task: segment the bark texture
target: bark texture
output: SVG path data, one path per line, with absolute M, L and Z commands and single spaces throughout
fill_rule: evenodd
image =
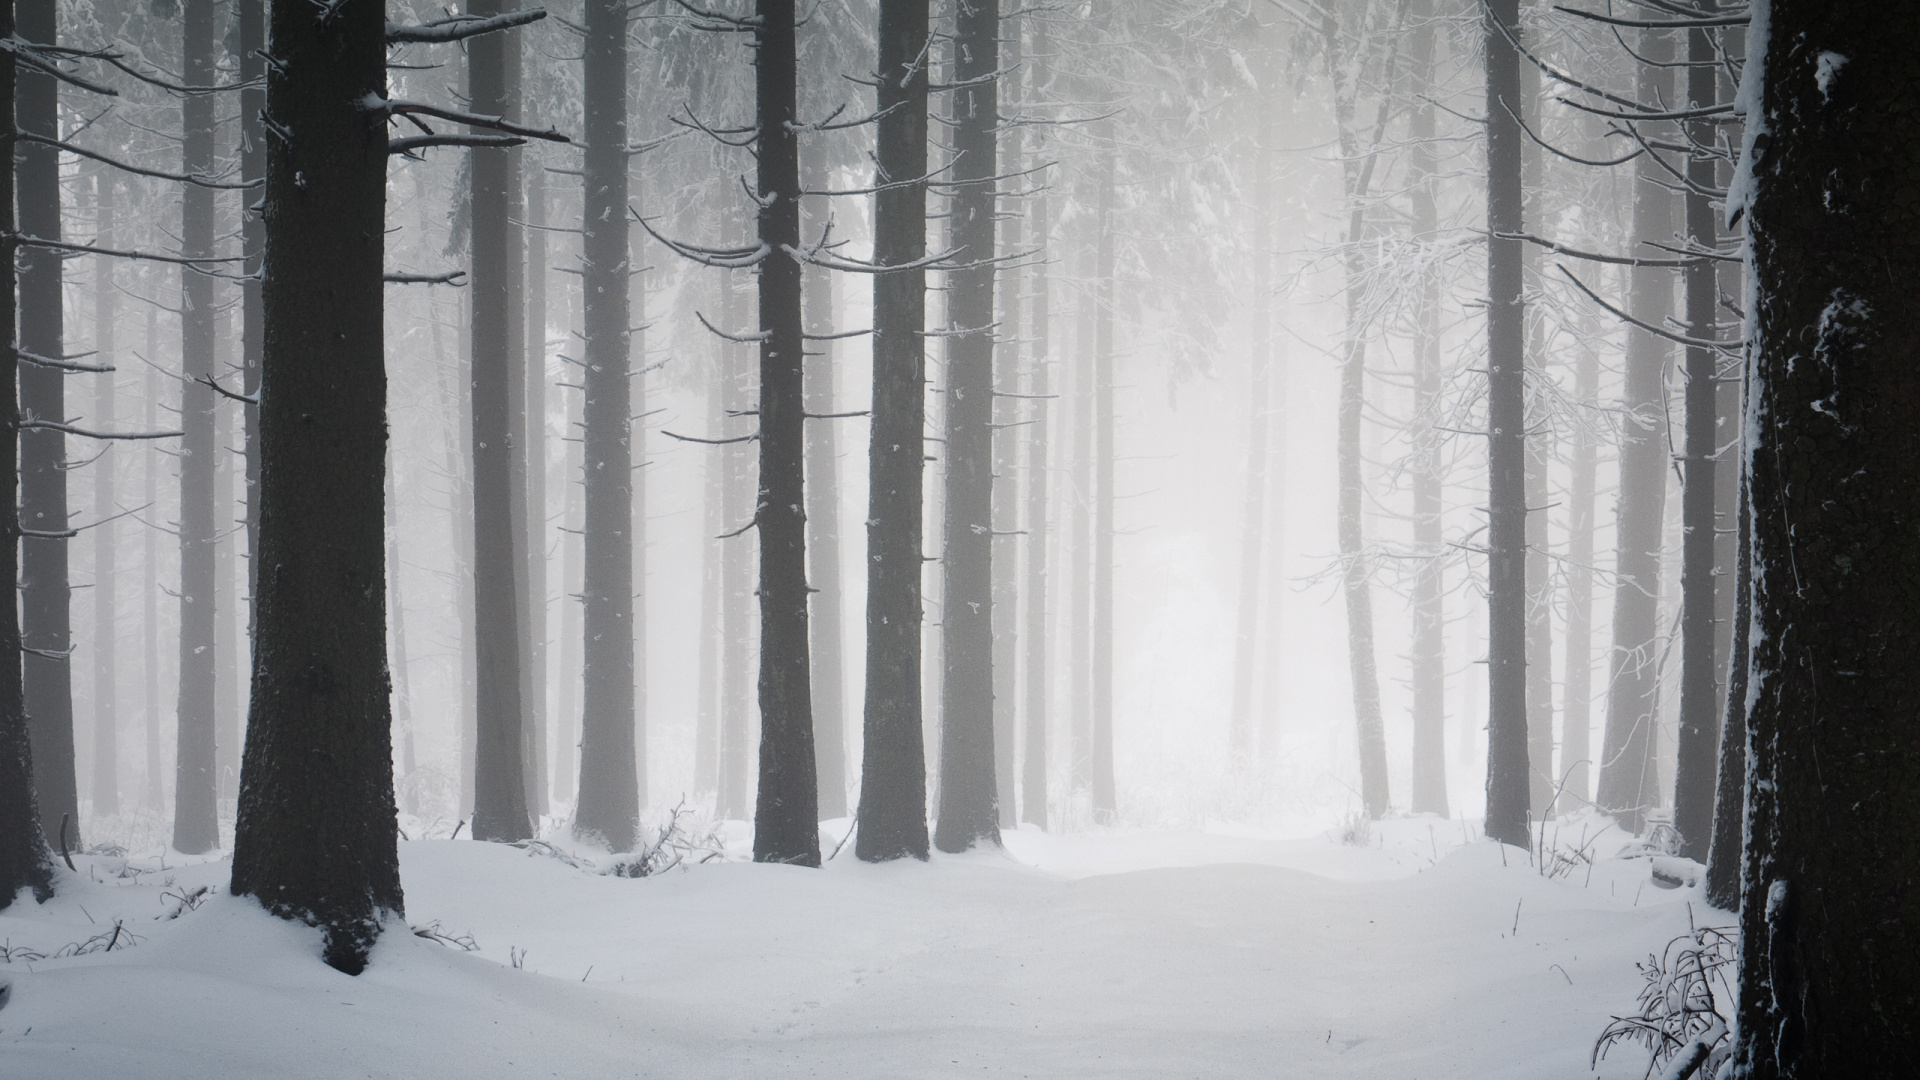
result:
M 1913 883 L 1920 856 L 1920 741 L 1914 737 L 1920 702 L 1920 488 L 1912 478 L 1920 447 L 1920 311 L 1912 299 L 1920 273 L 1920 91 L 1920 7 L 1825 0 L 1772 0 L 1760 104 L 1768 130 L 1751 144 L 1750 259 L 1756 280 L 1748 421 L 1753 573 L 1747 844 L 1741 913 L 1743 948 L 1733 1076 L 1746 1080 L 1906 1077 L 1920 1070 L 1920 892 Z
M 929 857 L 921 689 L 921 584 L 925 395 L 925 272 L 916 265 L 925 257 L 926 188 L 918 180 L 926 174 L 928 78 L 924 58 L 930 28 L 927 0 L 881 0 L 879 7 L 877 107 L 884 113 L 877 126 L 876 181 L 889 186 L 874 196 L 874 259 L 881 266 L 902 268 L 874 275 L 873 366 L 867 535 L 866 670 L 863 709 L 863 753 L 856 856 L 867 861 Z
M 379 5 L 348 3 L 319 20 L 306 0 L 273 0 L 270 16 L 275 63 L 268 77 L 267 115 L 288 138 L 269 149 L 264 199 L 266 229 L 261 427 L 261 558 L 249 734 L 243 760 L 231 892 L 256 897 L 269 911 L 325 930 L 325 962 L 352 975 L 360 971 L 385 919 L 402 915 L 392 774 L 383 541 L 386 398 L 382 314 L 386 137 L 384 117 L 364 104 L 385 97 L 385 18 Z

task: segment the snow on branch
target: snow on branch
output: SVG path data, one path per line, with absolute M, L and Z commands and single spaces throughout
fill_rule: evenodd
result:
M 473 37 L 526 25 L 546 18 L 548 14 L 545 9 L 536 8 L 484 17 L 460 15 L 416 25 L 405 25 L 387 21 L 386 26 L 386 39 L 389 44 L 440 44 L 457 42 Z
M 428 103 L 402 100 L 390 100 L 370 92 L 361 99 L 360 106 L 364 111 L 389 116 L 401 116 L 410 119 L 430 135 L 434 133 L 414 118 L 422 116 L 437 118 L 467 126 L 501 131 L 513 135 L 561 143 L 571 143 L 571 139 L 552 128 L 543 130 L 525 127 L 509 122 L 502 116 L 473 113 L 439 107 Z
M 221 182 L 196 174 L 182 174 L 144 168 L 114 158 L 100 152 L 81 147 L 66 141 L 24 131 L 15 133 L 16 141 L 46 146 L 102 163 L 131 174 L 194 185 L 216 190 L 242 190 L 260 186 L 264 181 Z

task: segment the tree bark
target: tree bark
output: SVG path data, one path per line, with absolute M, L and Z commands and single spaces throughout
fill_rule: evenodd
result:
M 527 158 L 525 181 L 523 287 L 525 298 L 522 333 L 524 423 L 520 442 L 523 449 L 528 578 L 530 700 L 535 721 L 535 742 L 538 753 L 539 806 L 548 806 L 555 772 L 547 719 L 549 612 L 549 569 L 546 490 L 547 394 L 546 359 L 547 304 L 546 285 L 547 250 L 545 169 L 537 159 Z
M 1732 1075 L 1748 1080 L 1897 1077 L 1914 1073 L 1920 1032 L 1920 903 L 1912 869 L 1920 862 L 1920 742 L 1913 737 L 1920 706 L 1920 487 L 1913 482 L 1913 463 L 1920 455 L 1920 313 L 1911 300 L 1920 273 L 1920 146 L 1911 122 L 1920 106 L 1920 8 L 1908 5 L 1772 0 L 1759 89 L 1747 122 L 1766 124 L 1766 134 L 1748 143 L 1750 266 L 1754 275 L 1748 458 L 1753 554 L 1747 837 L 1741 916 L 1743 951 Z
M 1563 689 L 1560 769 L 1568 810 L 1589 803 L 1592 797 L 1591 741 L 1593 573 L 1598 449 L 1592 430 L 1582 424 L 1575 428 L 1568 519 L 1566 662 Z M 1581 347 L 1576 364 L 1574 402 L 1598 410 L 1599 356 L 1595 349 Z
M 510 310 L 514 301 L 510 228 L 514 157 L 504 148 L 471 149 L 472 258 L 470 285 L 474 558 L 474 619 L 477 674 L 474 839 L 511 842 L 532 836 L 526 775 L 529 721 L 525 701 L 522 595 L 516 581 L 525 573 L 520 544 L 522 530 L 513 495 L 516 377 Z M 483 115 L 506 115 L 510 110 L 508 75 L 512 31 L 476 37 L 468 42 L 468 95 L 472 110 Z M 470 14 L 483 17 L 502 12 L 501 0 L 478 0 Z
M 1500 238 L 1523 228 L 1520 146 L 1519 58 L 1507 34 L 1518 35 L 1518 0 L 1489 0 L 1485 15 L 1488 148 L 1488 313 L 1487 317 L 1489 449 L 1489 745 L 1485 835 L 1502 843 L 1529 846 L 1530 795 L 1526 666 L 1526 618 L 1525 319 L 1520 241 Z
M 712 535 L 721 536 L 724 640 L 721 667 L 721 715 L 718 796 L 723 815 L 729 818 L 745 819 L 752 799 L 748 775 L 752 724 L 749 672 L 752 661 L 754 548 L 742 532 L 752 521 L 755 491 L 751 443 L 737 443 L 720 447 L 724 489 L 721 507 L 725 530 Z M 745 344 L 722 343 L 722 414 L 730 419 L 728 437 L 751 432 L 755 406 L 747 392 L 749 352 Z M 727 271 L 723 288 L 723 326 L 742 327 L 747 320 L 736 271 Z
M 889 186 L 874 197 L 874 260 L 883 267 L 905 267 L 874 275 L 873 364 L 867 538 L 866 668 L 863 707 L 863 746 L 857 856 L 866 861 L 929 857 L 921 683 L 923 493 L 925 397 L 925 271 L 914 265 L 925 257 L 926 187 L 917 181 L 927 172 L 927 50 L 930 46 L 928 0 L 879 0 L 876 180 Z
M 52 871 L 48 848 L 42 833 L 35 796 L 34 745 L 24 701 L 20 665 L 0 663 L 0 911 L 11 905 L 20 889 L 31 888 L 36 899 L 43 902 L 52 896 Z M 15 170 L 0 168 L 0 341 L 12 348 L 15 341 L 16 302 L 14 285 L 17 245 L 14 238 Z M 9 504 L 19 488 L 16 379 L 0 379 L 0 416 L 8 420 L 9 432 L 0 442 L 0 484 L 9 488 Z M 0 590 L 0 655 L 13 656 L 21 651 L 18 590 Z M 16 61 L 12 52 L 0 52 L 0 116 L 15 116 Z M 0 529 L 0 558 L 8 567 L 16 564 L 19 534 L 16 528 Z M 0 3 L 0 38 L 10 38 L 15 31 L 14 4 L 6 0 Z M 29 366 L 16 364 L 24 375 Z
M 1674 797 L 1674 822 L 1683 856 L 1704 862 L 1710 848 L 1722 701 L 1719 682 L 1723 661 L 1717 628 L 1717 481 L 1720 442 L 1718 352 L 1700 345 L 1685 348 L 1685 446 L 1683 455 L 1681 625 L 1682 672 Z M 1697 250 L 1713 250 L 1718 240 L 1713 203 L 1706 191 L 1716 186 L 1714 162 L 1703 156 L 1689 157 L 1687 178 L 1699 188 L 1684 195 L 1687 242 Z M 1696 339 L 1717 339 L 1718 275 L 1715 264 L 1702 258 L 1683 271 L 1688 335 Z M 1706 109 L 1717 103 L 1717 45 L 1706 29 L 1689 30 L 1688 107 Z M 1716 124 L 1705 120 L 1688 123 L 1688 140 L 1710 147 L 1718 141 Z M 1701 10 L 1714 11 L 1713 0 L 1702 0 Z
M 363 103 L 385 97 L 385 19 L 380 6 L 345 4 L 323 21 L 306 0 L 272 0 L 271 35 L 276 63 L 268 77 L 268 118 L 289 137 L 268 154 L 261 427 L 261 560 L 249 736 L 243 766 L 230 891 L 256 897 L 270 912 L 323 928 L 325 962 L 351 975 L 360 971 L 385 919 L 403 914 L 396 836 L 386 645 L 383 533 L 386 404 L 382 315 L 386 134 L 384 118 Z
M 1667 480 L 1665 374 L 1672 347 L 1654 334 L 1628 327 L 1616 520 L 1618 524 L 1612 654 L 1609 666 L 1609 695 L 1596 802 L 1637 834 L 1655 797 L 1653 735 L 1658 709 L 1658 659 L 1655 653 L 1660 590 L 1660 553 Z M 1637 251 L 1648 251 L 1647 242 L 1669 243 L 1673 229 L 1672 198 L 1665 173 L 1644 159 L 1637 164 L 1632 228 Z M 1672 274 L 1668 269 L 1637 267 L 1631 270 L 1629 307 L 1636 320 L 1662 326 L 1673 312 Z M 1645 102 L 1674 101 L 1672 69 L 1642 65 L 1636 99 Z M 1672 41 L 1665 31 L 1643 31 L 1637 52 L 1650 61 L 1662 65 L 1673 58 Z
M 203 381 L 213 377 L 217 341 L 212 277 L 183 269 L 182 274 L 182 345 L 180 495 L 180 631 L 178 639 L 177 742 L 173 847 L 186 854 L 204 853 L 218 846 L 216 683 L 217 565 L 215 511 L 216 436 L 214 391 Z M 182 0 L 183 75 L 191 86 L 214 84 L 214 0 Z M 181 104 L 183 130 L 182 171 L 190 175 L 213 175 L 214 100 L 205 94 L 185 96 Z M 182 187 L 182 255 L 190 259 L 213 256 L 213 191 L 197 184 Z
M 943 532 L 941 739 L 939 810 L 933 843 L 943 851 L 956 852 L 1000 841 L 994 741 L 993 602 L 993 392 L 994 178 L 996 165 L 999 0 L 969 0 L 954 6 L 954 81 L 961 85 L 951 92 L 955 190 L 949 202 L 949 223 L 957 260 L 968 267 L 947 273 L 947 302 Z
M 80 846 L 71 688 L 69 555 L 68 508 L 65 435 L 56 429 L 26 429 L 19 434 L 20 518 L 25 528 L 53 535 L 20 537 L 19 587 L 25 700 L 33 746 L 34 790 L 43 822 L 71 818 L 70 844 Z M 41 357 L 65 355 L 62 255 L 44 248 L 19 248 L 18 346 Z M 62 236 L 58 152 L 52 147 L 25 142 L 15 147 L 19 232 L 51 241 Z M 14 115 L 21 132 L 59 138 L 58 81 L 32 68 L 18 69 Z M 64 371 L 33 365 L 18 366 L 20 416 L 65 422 Z M 53 44 L 57 35 L 57 0 L 27 0 L 16 5 L 16 32 L 27 42 Z
M 1706 897 L 1711 904 L 1725 910 L 1739 910 L 1742 847 L 1746 815 L 1749 665 L 1751 657 L 1752 593 L 1752 534 L 1749 497 L 1745 479 L 1741 474 L 1738 511 L 1734 623 L 1719 752 L 1712 835 L 1707 861 Z
M 1020 551 L 1017 463 L 1021 440 L 1018 428 L 1020 363 L 1023 329 L 1021 314 L 1022 270 L 1012 266 L 995 273 L 997 325 L 992 338 L 992 426 L 991 565 L 993 617 L 992 624 L 992 715 L 995 785 L 999 827 L 1007 829 L 1018 827 L 1016 759 L 1017 745 Z M 1020 146 L 1024 124 L 1001 130 L 996 116 L 993 136 L 1005 143 L 1003 155 L 995 163 L 1010 176 L 1025 168 Z M 1009 14 L 995 37 L 1004 41 L 998 62 L 1011 71 L 1022 67 L 1019 13 Z M 1009 208 L 1002 219 L 998 253 L 1010 256 L 1024 250 L 1023 216 Z M 999 77 L 994 82 L 997 115 Z
M 761 718 L 758 788 L 754 822 L 754 860 L 819 866 L 818 798 L 811 696 L 806 566 L 804 347 L 800 262 L 800 192 L 797 135 L 797 62 L 794 0 L 756 0 L 756 56 L 758 240 L 768 253 L 759 265 L 759 489 L 755 512 L 760 558 L 759 591 L 761 638 L 758 696 Z
M 628 228 L 627 6 L 620 0 L 588 0 L 585 11 L 583 259 L 584 355 L 584 542 L 583 684 L 579 796 L 574 825 L 576 836 L 595 837 L 613 851 L 633 851 L 638 829 L 639 802 L 635 703 L 631 384 L 629 277 L 632 264 Z

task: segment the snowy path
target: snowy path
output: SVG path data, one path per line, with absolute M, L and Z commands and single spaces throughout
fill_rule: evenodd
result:
M 402 844 L 410 922 L 473 934 L 483 949 L 470 955 L 404 934 L 388 934 L 366 975 L 353 980 L 318 965 L 312 935 L 222 895 L 175 920 L 159 920 L 161 874 L 111 885 L 72 879 L 45 909 L 24 900 L 0 916 L 0 938 L 46 952 L 124 919 L 144 940 L 132 950 L 0 967 L 16 986 L 0 1018 L 0 1077 L 825 1077 L 1538 1077 L 1588 1075 L 1588 1049 L 1610 1012 L 1629 1007 L 1640 980 L 1632 964 L 1687 927 L 1689 893 L 1644 889 L 1646 863 L 1603 861 L 1590 878 L 1552 881 L 1488 843 L 1460 847 L 1459 824 L 1396 821 L 1379 848 L 1185 834 L 1011 835 L 1008 853 L 935 859 L 930 865 L 861 866 L 846 853 L 822 872 L 730 862 L 642 881 L 597 877 L 521 851 L 460 841 Z M 225 883 L 224 863 L 174 869 L 175 887 Z M 1604 1077 L 1639 1077 L 1645 1061 L 1629 1049 L 1601 1067 Z M 98 857 L 91 872 L 105 875 L 120 861 Z M 522 949 L 525 971 L 507 967 L 509 951 Z

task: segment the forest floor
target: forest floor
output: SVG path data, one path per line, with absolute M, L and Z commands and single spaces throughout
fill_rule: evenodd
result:
M 1521 851 L 1481 841 L 1462 822 L 1407 817 L 1362 832 L 1288 839 L 1218 832 L 1009 833 L 1005 850 L 870 867 L 843 852 L 823 870 L 749 864 L 735 834 L 726 858 L 644 879 L 608 877 L 542 851 L 443 839 L 400 844 L 408 923 L 471 939 L 471 951 L 392 928 L 360 978 L 345 977 L 318 962 L 318 932 L 269 917 L 253 902 L 226 896 L 227 862 L 81 854 L 45 906 L 24 895 L 0 916 L 10 991 L 0 1012 L 0 1075 L 12 1080 L 46 1077 L 664 1077 L 1144 1077 L 1566 1078 L 1589 1074 L 1593 1042 L 1612 1015 L 1630 1011 L 1643 980 L 1635 965 L 1690 925 L 1731 923 L 1690 889 L 1656 890 L 1646 860 L 1603 856 L 1554 876 Z M 1624 1045 L 1599 1065 L 1601 1078 L 1640 1078 L 1646 1052 Z M 1556 831 L 1570 840 L 1592 824 L 1568 822 Z

